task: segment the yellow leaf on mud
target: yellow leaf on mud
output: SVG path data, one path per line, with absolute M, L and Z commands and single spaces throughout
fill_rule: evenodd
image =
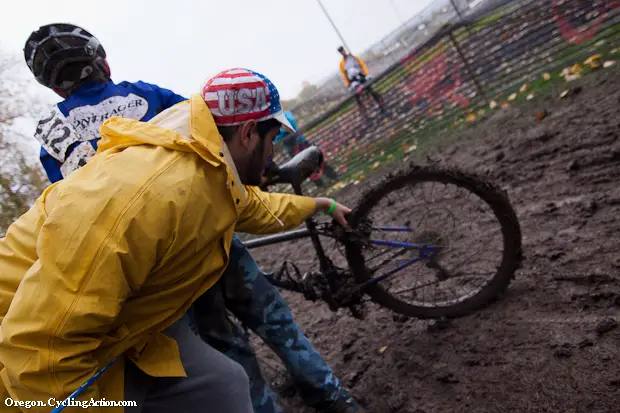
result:
M 491 101 L 489 105 L 490 107 L 490 109 L 495 109 L 498 105 L 496 101 Z
M 380 354 L 384 353 L 386 351 L 387 347 L 388 346 L 383 346 L 381 347 L 380 347 L 378 351 L 379 351 Z
M 417 145 L 415 144 L 414 144 L 410 146 L 409 147 L 406 152 L 407 153 L 409 153 L 417 149 Z
M 372 167 L 373 169 L 377 169 L 380 165 L 380 161 L 379 163 L 378 161 L 374 163 Z
M 365 179 L 365 177 L 362 173 L 362 175 L 360 175 L 358 179 L 361 181 Z
M 511 94 L 508 98 L 509 101 L 514 101 L 516 99 L 517 95 L 518 94 L 515 93 Z
M 569 90 L 565 90 L 560 94 L 560 98 L 566 98 L 564 97 L 568 96 L 569 92 Z
M 580 78 L 581 76 L 578 74 L 568 74 L 565 79 L 567 82 L 571 82 L 576 80 Z
M 551 79 L 551 75 L 548 73 L 544 73 L 543 76 L 544 80 L 548 81 L 549 80 Z
M 522 93 L 526 91 L 528 87 L 528 84 L 523 84 L 520 89 L 520 93 Z
M 466 119 L 467 122 L 472 122 L 476 120 L 476 115 L 472 113 L 473 114 L 469 114 Z
M 583 67 L 579 64 L 574 64 L 570 69 L 571 73 L 576 74 L 578 74 L 583 71 Z
M 480 109 L 478 112 L 478 116 L 483 116 L 485 114 L 485 110 L 484 109 Z
M 587 59 L 584 62 L 585 65 L 589 65 L 592 69 L 596 69 L 601 67 L 601 61 L 600 63 L 601 56 L 600 54 L 596 54 L 592 56 L 591 56 Z

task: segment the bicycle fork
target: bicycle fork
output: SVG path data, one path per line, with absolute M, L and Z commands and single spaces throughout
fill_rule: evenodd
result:
M 309 232 L 310 237 L 318 256 L 320 267 L 320 271 L 325 274 L 331 291 L 334 292 L 337 288 L 334 277 L 330 276 L 333 269 L 333 265 L 325 253 L 316 230 L 316 223 L 311 220 L 306 220 L 305 224 Z M 301 186 L 298 182 L 293 184 L 294 194 L 302 196 Z

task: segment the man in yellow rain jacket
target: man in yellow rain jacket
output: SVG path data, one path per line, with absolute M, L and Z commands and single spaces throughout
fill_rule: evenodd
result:
M 195 300 L 216 282 L 228 264 L 230 245 L 234 231 L 263 234 L 292 229 L 317 212 L 328 212 L 344 226 L 349 209 L 329 199 L 265 193 L 255 188 L 273 151 L 272 141 L 281 126 L 291 128 L 280 107 L 277 90 L 266 77 L 246 84 L 242 93 L 233 72 L 213 77 L 220 90 L 215 96 L 197 95 L 164 111 L 147 123 L 115 117 L 103 123 L 97 156 L 63 180 L 48 187 L 30 210 L 10 226 L 5 237 L 0 241 L 0 399 L 4 405 L 1 412 L 48 412 L 116 356 L 122 356 L 76 400 L 136 401 L 137 408 L 91 407 L 94 412 L 213 412 L 248 413 L 252 411 L 247 376 L 240 366 L 213 349 L 190 330 L 184 315 Z M 226 127 L 217 128 L 213 117 L 228 117 Z M 82 411 L 77 407 L 68 407 L 65 412 Z

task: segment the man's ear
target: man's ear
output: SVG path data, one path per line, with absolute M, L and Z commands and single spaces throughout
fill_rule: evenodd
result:
M 240 143 L 243 148 L 248 148 L 252 147 L 251 141 L 253 136 L 256 131 L 257 127 L 257 122 L 254 120 L 249 120 L 242 124 L 240 130 Z

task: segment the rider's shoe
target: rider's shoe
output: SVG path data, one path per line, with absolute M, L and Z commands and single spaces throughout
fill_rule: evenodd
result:
M 340 398 L 336 400 L 330 400 L 324 401 L 314 406 L 316 411 L 322 413 L 363 413 L 353 399 L 349 396 L 345 394 L 344 397 Z

